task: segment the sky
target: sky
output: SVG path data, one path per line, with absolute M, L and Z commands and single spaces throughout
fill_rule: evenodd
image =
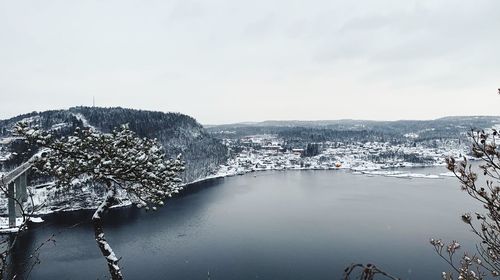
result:
M 500 84 L 500 0 L 459 1 L 455 0 L 275 0 L 214 0 L 198 1 L 192 0 L 130 1 L 126 0 L 72 1 L 0 1 L 0 120 L 24 113 L 83 105 L 91 106 L 94 96 L 96 106 L 116 106 L 188 114 L 204 124 L 217 124 L 247 121 L 292 120 L 369 119 L 375 120 L 430 119 L 453 115 L 499 115 L 500 96 L 497 92 Z

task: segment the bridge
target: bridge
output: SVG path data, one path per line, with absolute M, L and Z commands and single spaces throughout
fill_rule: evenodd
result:
M 21 216 L 21 207 L 20 203 L 26 202 L 28 197 L 27 188 L 27 174 L 32 165 L 34 157 L 28 161 L 22 164 L 16 168 L 0 178 L 0 183 L 3 188 L 7 186 L 8 206 L 9 223 L 9 227 L 12 228 L 16 227 L 16 217 Z

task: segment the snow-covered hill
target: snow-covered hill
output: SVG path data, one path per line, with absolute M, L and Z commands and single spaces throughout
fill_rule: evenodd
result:
M 178 113 L 168 113 L 120 108 L 75 107 L 67 110 L 61 110 L 38 112 L 34 112 L 5 120 L 0 120 L 0 162 L 4 162 L 4 169 L 17 165 L 30 156 L 34 151 L 24 145 L 22 141 L 18 141 L 10 135 L 10 130 L 15 123 L 22 120 L 36 124 L 46 130 L 52 130 L 55 134 L 66 135 L 73 132 L 76 127 L 90 127 L 104 132 L 108 132 L 122 124 L 126 124 L 141 137 L 156 138 L 161 142 L 168 156 L 174 157 L 181 152 L 186 163 L 186 171 L 184 175 L 184 182 L 193 181 L 214 173 L 219 166 L 227 160 L 227 151 L 225 146 L 218 140 L 213 137 L 192 117 Z
M 169 157 L 176 157 L 180 152 L 186 164 L 186 169 L 183 175 L 184 183 L 190 182 L 205 178 L 216 173 L 221 165 L 227 162 L 227 147 L 208 133 L 194 118 L 178 113 L 167 113 L 118 108 L 74 107 L 67 110 L 59 110 L 40 112 L 35 112 L 0 121 L 0 173 L 7 171 L 23 162 L 36 152 L 37 147 L 29 147 L 22 140 L 11 135 L 11 128 L 19 121 L 25 121 L 50 131 L 54 134 L 63 136 L 72 133 L 76 127 L 87 127 L 104 132 L 108 132 L 114 128 L 127 123 L 130 129 L 136 132 L 140 137 L 157 138 L 163 146 Z M 51 179 L 38 177 L 31 174 L 29 191 L 33 194 L 35 205 L 45 205 L 38 213 L 46 213 L 54 211 L 90 208 L 94 208 L 101 200 L 104 190 L 99 186 L 87 186 L 71 189 L 59 190 L 50 183 Z M 0 212 L 5 211 L 6 199 L 0 197 Z M 123 195 L 122 206 L 130 203 Z

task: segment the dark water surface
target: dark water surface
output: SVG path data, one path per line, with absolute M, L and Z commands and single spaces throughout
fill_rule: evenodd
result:
M 126 279 L 206 279 L 209 271 L 211 280 L 249 279 L 340 279 L 344 268 L 352 262 L 371 262 L 404 279 L 440 279 L 440 272 L 449 269 L 434 253 L 428 241 L 430 237 L 439 237 L 448 240 L 458 239 L 463 243 L 472 245 L 472 236 L 465 224 L 460 221 L 460 214 L 478 206 L 460 189 L 455 178 L 433 179 L 402 179 L 374 176 L 355 175 L 344 171 L 294 171 L 257 173 L 200 183 L 192 186 L 180 196 L 171 200 L 157 212 L 146 212 L 136 208 L 114 209 L 105 217 L 105 229 L 109 241 L 118 256 L 123 257 L 121 264 Z M 34 268 L 30 279 L 107 279 L 107 267 L 95 243 L 91 223 L 86 223 L 70 228 L 75 223 L 90 220 L 93 211 L 80 211 L 69 213 L 59 213 L 45 217 L 46 222 L 34 227 L 21 239 L 16 258 L 18 269 L 23 270 L 23 261 L 32 249 L 56 232 L 56 245 L 46 245 L 41 251 L 41 263 Z M 446 171 L 442 168 L 412 169 L 414 172 L 438 174 Z

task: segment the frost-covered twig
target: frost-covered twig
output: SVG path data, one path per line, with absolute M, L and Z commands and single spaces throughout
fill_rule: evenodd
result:
M 368 265 L 360 264 L 352 264 L 344 270 L 344 280 L 349 280 L 353 275 L 359 279 L 368 280 L 374 280 L 377 275 L 383 276 L 384 278 L 393 280 L 397 280 L 401 279 L 389 274 L 372 264 L 366 264 Z
M 16 223 L 17 230 L 14 231 L 5 236 L 1 243 L 2 249 L 0 252 L 0 279 L 10 278 L 13 279 L 17 276 L 9 269 L 9 265 L 8 260 L 13 251 L 21 233 L 27 229 L 27 225 L 30 219 L 34 214 L 36 210 L 33 200 L 32 194 L 30 192 L 29 194 L 32 204 L 31 210 L 28 211 L 23 202 L 22 198 L 20 199 L 15 195 L 11 194 L 8 189 L 8 185 L 5 181 L 5 177 L 3 175 L 0 179 L 0 191 L 6 198 L 14 201 L 14 204 L 18 206 L 17 208 L 20 212 L 22 219 L 21 223 L 18 226 Z
M 460 161 L 450 157 L 446 159 L 448 169 L 453 172 L 461 184 L 462 190 L 466 191 L 470 196 L 482 204 L 487 213 L 466 213 L 462 215 L 462 220 L 470 227 L 472 231 L 481 241 L 476 247 L 478 253 L 471 255 L 466 253 L 458 260 L 454 260 L 453 256 L 455 252 L 460 246 L 452 246 L 459 243 L 453 241 L 447 248 L 447 255 L 443 252 L 444 244 L 439 240 L 431 239 L 431 243 L 439 255 L 448 262 L 453 269 L 457 274 L 458 279 L 466 279 L 477 280 L 484 279 L 487 274 L 498 278 L 500 270 L 500 186 L 498 186 L 500 179 L 500 152 L 497 150 L 498 132 L 493 129 L 491 134 L 481 131 L 475 131 L 473 129 L 469 135 L 472 141 L 472 152 L 474 156 L 483 160 L 484 164 L 479 166 L 479 170 L 485 178 L 485 182 L 479 181 L 479 175 L 465 157 Z M 443 279 L 453 279 L 453 274 L 443 272 Z

